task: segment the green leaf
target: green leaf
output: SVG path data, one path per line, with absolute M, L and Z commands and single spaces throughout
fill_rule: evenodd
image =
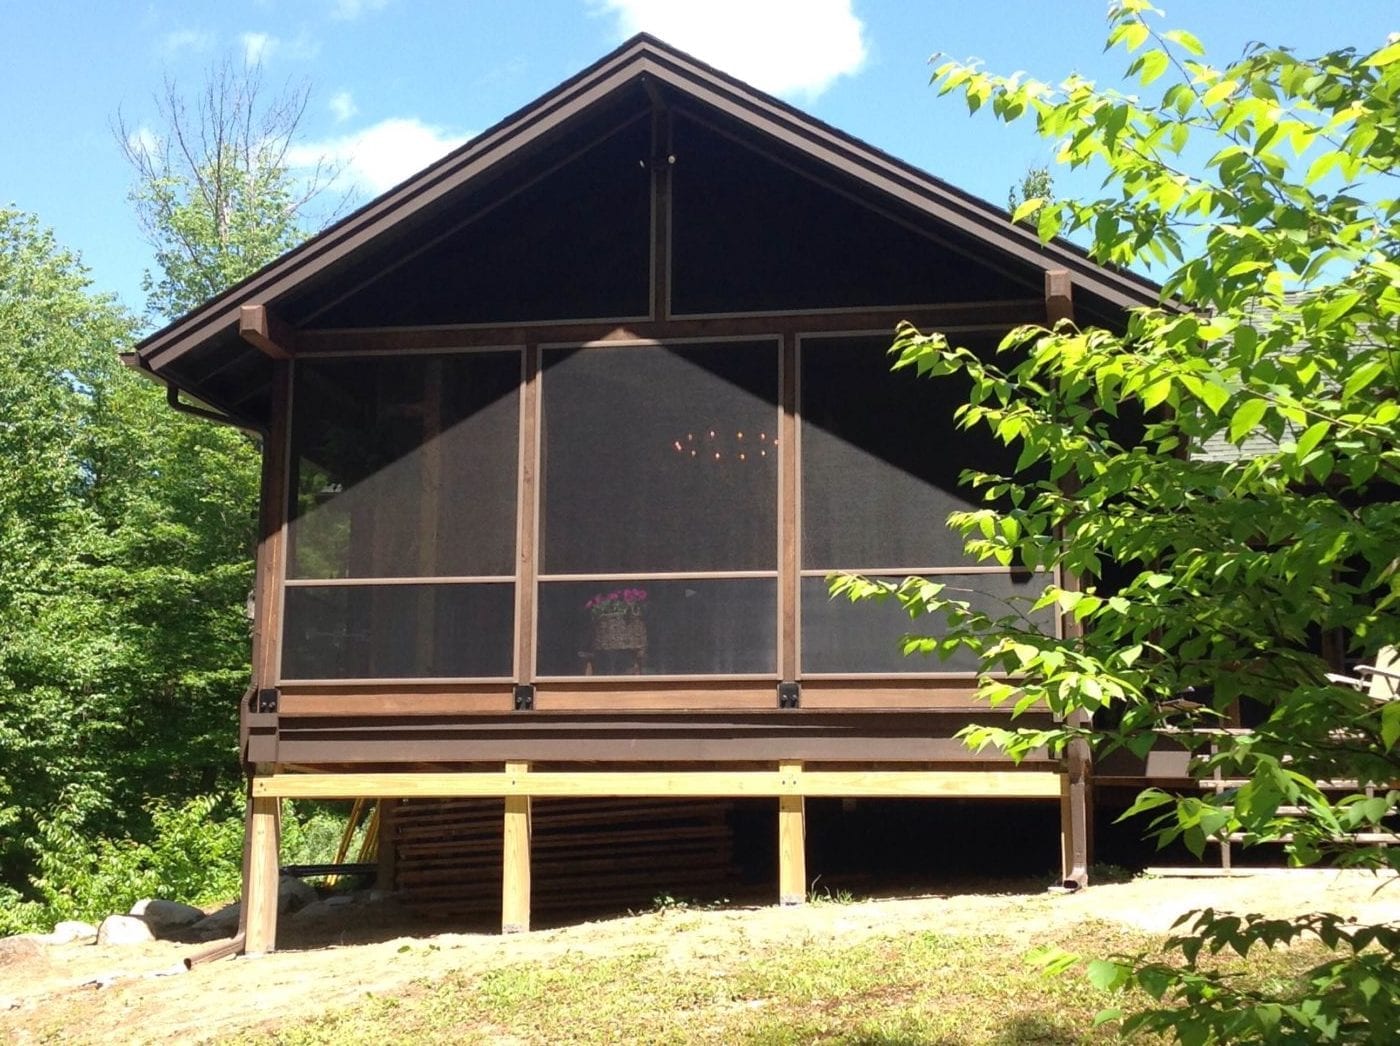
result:
M 1347 379 L 1343 387 L 1342 396 L 1343 400 L 1349 400 L 1366 388 L 1378 377 L 1386 371 L 1387 366 L 1385 361 L 1378 359 L 1372 359 L 1356 368 Z
M 1204 47 L 1196 36 L 1184 29 L 1175 29 L 1164 32 L 1163 37 L 1167 40 L 1177 44 L 1197 57 L 1205 53 Z
M 1364 60 L 1361 64 L 1371 67 L 1382 67 L 1400 60 L 1400 40 L 1379 50 Z
M 1263 398 L 1255 398 L 1244 401 L 1236 411 L 1229 423 L 1228 436 L 1231 442 L 1238 444 L 1257 427 L 1269 409 L 1269 405 Z
M 1011 217 L 1014 223 L 1019 223 L 1038 211 L 1046 202 L 1044 198 L 1034 197 L 1025 200 L 1016 207 Z
M 1400 700 L 1391 700 L 1381 707 L 1381 734 L 1382 742 L 1387 751 L 1393 750 L 1400 739 Z
M 1318 421 L 1309 427 L 1299 438 L 1297 442 L 1296 454 L 1300 460 L 1306 457 L 1330 431 L 1332 427 L 1330 421 Z
M 1154 49 L 1146 52 L 1141 57 L 1141 68 L 1139 74 L 1140 81 L 1144 86 L 1149 85 L 1165 73 L 1169 66 L 1169 56 L 1163 51 Z
M 1096 987 L 1105 991 L 1112 991 L 1118 989 L 1127 982 L 1129 975 L 1129 970 L 1126 966 L 1109 960 L 1095 959 L 1088 964 L 1086 971 L 1087 979 Z

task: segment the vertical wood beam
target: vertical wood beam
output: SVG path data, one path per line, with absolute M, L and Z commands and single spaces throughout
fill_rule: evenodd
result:
M 670 234 L 672 142 L 670 113 L 657 93 L 652 89 L 652 124 L 650 169 L 652 177 L 652 207 L 651 284 L 652 288 L 651 319 L 658 321 L 668 320 L 670 313 Z
M 1075 888 L 1087 885 L 1092 843 L 1091 755 L 1086 741 L 1074 741 L 1067 747 L 1062 764 L 1060 808 L 1061 834 L 1062 882 L 1066 887 Z M 1062 320 L 1074 321 L 1071 275 L 1067 270 L 1048 270 L 1045 274 L 1046 325 L 1052 328 Z M 1069 640 L 1083 635 L 1082 624 L 1069 613 L 1061 616 L 1061 634 Z M 1057 582 L 1064 589 L 1078 592 L 1082 583 L 1080 578 L 1060 570 Z M 1070 726 L 1084 727 L 1090 725 L 1090 717 L 1082 712 L 1071 713 L 1066 722 Z
M 781 349 L 778 465 L 779 469 L 778 512 L 779 531 L 778 630 L 778 667 L 782 681 L 795 682 L 798 677 L 800 639 L 798 609 L 800 582 L 800 493 L 797 403 L 798 388 L 797 335 L 790 331 L 783 335 Z
M 523 348 L 522 390 L 519 428 L 520 464 L 518 471 L 518 524 L 516 578 L 516 649 L 514 661 L 514 677 L 518 683 L 531 683 L 535 676 L 536 581 L 538 572 L 538 485 L 540 410 L 540 351 L 538 345 L 530 344 Z
M 378 826 L 376 844 L 376 867 L 375 888 L 382 891 L 394 891 L 395 885 L 397 858 L 397 850 L 395 818 L 397 808 L 401 801 L 396 799 L 380 799 L 377 806 Z
M 251 798 L 247 830 L 247 847 L 248 859 L 241 916 L 245 926 L 244 953 L 252 957 L 275 951 L 276 943 L 280 840 L 278 827 L 280 799 L 256 796 Z
M 778 828 L 779 836 L 779 903 L 786 906 L 805 904 L 806 899 L 805 824 L 805 799 L 800 795 L 781 795 L 779 799 Z M 780 774 L 785 781 L 790 779 L 795 788 L 802 771 L 802 762 L 782 761 L 779 765 Z
M 286 360 L 273 363 L 270 421 L 262 446 L 261 495 L 256 567 L 253 642 L 253 673 L 256 687 L 272 687 L 277 681 L 280 669 L 283 580 L 286 572 L 286 541 L 291 393 L 291 364 Z
M 438 575 L 441 510 L 443 471 L 443 450 L 442 446 L 444 366 L 441 357 L 427 360 L 423 371 L 420 456 L 417 513 L 418 534 L 417 563 L 420 576 Z M 432 674 L 436 649 L 437 587 L 427 584 L 418 590 L 415 662 L 422 674 Z
M 531 799 L 526 795 L 507 795 L 505 801 L 503 848 L 502 933 L 527 932 L 530 928 L 531 874 L 530 836 L 531 832 Z M 529 762 L 506 762 L 506 774 L 523 776 L 529 772 Z

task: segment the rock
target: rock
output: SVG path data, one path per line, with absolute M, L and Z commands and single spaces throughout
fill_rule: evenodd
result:
M 279 880 L 277 909 L 279 914 L 285 914 L 296 911 L 318 900 L 318 895 L 314 889 L 298 878 L 284 875 Z
M 147 899 L 136 902 L 131 909 L 129 914 L 143 919 L 157 935 L 170 931 L 187 928 L 204 919 L 205 913 L 200 909 L 180 903 L 161 899 Z
M 335 914 L 335 909 L 325 900 L 318 900 L 307 905 L 291 915 L 291 921 L 298 923 L 308 923 Z
M 193 935 L 202 940 L 207 941 L 231 937 L 237 932 L 241 909 L 240 902 L 235 902 L 195 923 L 190 929 Z
M 86 922 L 68 920 L 57 923 L 47 938 L 53 944 L 65 944 L 79 942 L 90 943 L 95 940 L 98 934 L 98 928 Z
M 154 940 L 155 936 L 150 926 L 141 918 L 129 915 L 112 915 L 103 920 L 98 929 L 97 945 L 119 945 L 145 943 Z
M 23 934 L 0 939 L 0 968 L 12 965 L 19 965 L 34 962 L 46 962 L 43 945 L 48 942 L 44 936 L 36 934 Z

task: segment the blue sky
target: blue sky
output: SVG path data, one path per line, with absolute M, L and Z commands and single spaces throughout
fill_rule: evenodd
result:
M 980 58 L 997 73 L 1021 70 L 1054 82 L 1073 69 L 1107 84 L 1116 81 L 1124 63 L 1119 52 L 1103 55 L 1105 3 L 1100 0 L 463 0 L 236 0 L 146 3 L 0 0 L 6 59 L 0 63 L 0 201 L 34 213 L 90 266 L 95 286 L 141 310 L 141 274 L 151 261 L 126 198 L 131 178 L 111 130 L 119 106 L 130 126 L 156 125 L 152 97 L 166 75 L 193 89 L 210 63 L 225 54 L 260 59 L 268 87 L 305 82 L 312 88 L 298 160 L 328 155 L 342 163 L 342 183 L 363 202 L 544 92 L 643 29 L 975 194 L 999 203 L 1028 166 L 1048 161 L 1050 149 L 1025 128 L 1008 128 L 985 116 L 971 119 L 960 101 L 938 98 L 928 84 L 931 53 Z M 1218 62 L 1235 56 L 1248 40 L 1260 39 L 1311 53 L 1346 45 L 1372 50 L 1400 26 L 1400 8 L 1391 0 L 1162 0 L 1167 25 L 1192 29 Z

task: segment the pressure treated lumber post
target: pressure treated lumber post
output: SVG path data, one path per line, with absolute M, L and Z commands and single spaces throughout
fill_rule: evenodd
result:
M 805 830 L 805 800 L 799 793 L 779 796 L 779 882 L 780 904 L 786 906 L 804 904 L 806 898 Z M 785 786 L 790 782 L 795 791 L 802 769 L 802 762 L 784 762 L 779 763 L 780 776 Z
M 506 795 L 505 801 L 503 856 L 502 933 L 528 932 L 530 923 L 531 882 L 530 827 L 530 798 L 526 795 Z M 506 774 L 523 776 L 529 771 L 529 762 L 506 762 Z
M 248 863 L 243 902 L 245 929 L 244 953 L 252 957 L 275 951 L 276 939 L 279 862 L 278 818 L 280 799 L 254 796 L 251 800 L 248 831 Z

